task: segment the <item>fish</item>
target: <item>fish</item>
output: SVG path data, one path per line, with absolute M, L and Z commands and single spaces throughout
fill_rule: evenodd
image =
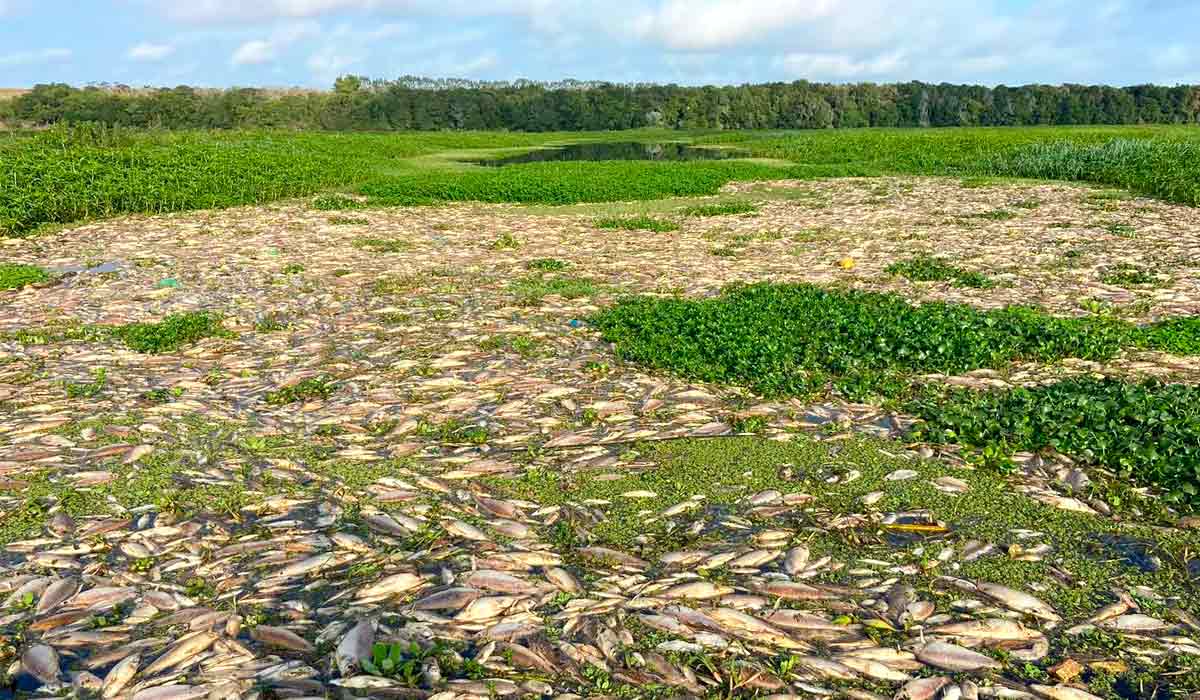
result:
M 1033 596 L 1001 585 L 984 582 L 978 584 L 978 590 L 993 599 L 1011 609 L 1037 617 L 1048 622 L 1060 622 L 1061 619 L 1050 606 Z
M 971 672 L 984 669 L 998 669 L 1002 666 L 991 657 L 951 644 L 939 642 L 931 642 L 918 649 L 917 656 L 918 660 L 931 666 L 946 670 L 957 672 Z
M 180 638 L 176 643 L 162 654 L 142 672 L 143 676 L 149 677 L 172 668 L 183 662 L 196 656 L 210 648 L 219 639 L 218 635 L 205 631 L 190 634 Z
M 116 697 L 121 693 L 136 674 L 142 657 L 137 653 L 133 653 L 123 659 L 115 665 L 104 678 L 101 689 L 101 696 L 106 699 Z
M 312 652 L 316 648 L 302 637 L 284 628 L 264 625 L 259 625 L 251 629 L 250 634 L 251 638 L 264 644 L 278 648 L 301 652 Z
M 40 617 L 53 610 L 66 600 L 77 593 L 80 587 L 80 581 L 74 578 L 64 578 L 55 581 L 45 588 L 41 595 L 35 610 L 35 615 Z
M 21 656 L 21 668 L 44 685 L 54 685 L 60 680 L 61 670 L 59 655 L 52 647 L 44 644 L 37 644 L 30 646 Z

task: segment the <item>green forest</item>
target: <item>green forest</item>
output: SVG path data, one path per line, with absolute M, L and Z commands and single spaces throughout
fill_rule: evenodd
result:
M 330 91 L 289 93 L 253 88 L 214 90 L 186 87 L 138 90 L 108 86 L 73 87 L 65 84 L 43 84 L 11 100 L 0 101 L 0 121 L 13 125 L 34 127 L 63 122 L 94 122 L 112 126 L 181 129 L 287 128 L 311 130 L 507 130 L 528 132 L 618 130 L 651 127 L 675 129 L 808 129 L 876 127 L 1013 126 L 1108 124 L 1200 124 L 1200 87 L 1142 85 L 1126 87 L 1072 85 L 980 86 L 913 82 L 893 84 L 829 84 L 804 81 L 733 86 L 630 85 L 580 82 L 540 83 L 525 81 L 497 83 L 405 77 L 391 82 L 344 75 Z

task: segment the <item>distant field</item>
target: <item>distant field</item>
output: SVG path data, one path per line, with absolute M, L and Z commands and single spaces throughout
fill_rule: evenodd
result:
M 19 88 L 0 88 L 0 100 L 6 99 L 10 99 L 29 92 L 29 89 Z
M 236 132 L 130 132 L 83 127 L 0 137 L 6 177 L 0 180 L 0 233 L 21 234 L 47 223 L 61 223 L 133 212 L 148 213 L 226 207 L 336 191 L 357 197 L 324 200 L 327 208 L 434 204 L 453 200 L 557 205 L 591 202 L 614 202 L 715 194 L 727 182 L 741 180 L 804 179 L 905 174 L 968 177 L 1012 177 L 1082 181 L 1124 188 L 1174 202 L 1200 205 L 1200 127 L 1149 126 L 1145 127 L 964 128 L 925 130 L 887 130 L 688 132 L 653 130 L 591 133 L 428 132 L 356 133 L 258 131 Z M 559 143 L 597 140 L 618 141 L 688 140 L 704 144 L 735 146 L 752 154 L 752 159 L 703 162 L 553 162 L 483 169 L 458 160 Z

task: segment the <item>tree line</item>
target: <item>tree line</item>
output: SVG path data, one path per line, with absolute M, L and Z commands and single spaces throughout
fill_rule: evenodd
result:
M 39 84 L 32 91 L 0 103 L 0 123 L 39 127 L 60 122 L 92 122 L 121 127 L 178 129 L 285 128 L 326 130 L 484 130 L 551 131 L 617 130 L 644 127 L 687 129 L 804 129 L 868 127 L 910 127 L 1200 123 L 1200 87 L 1142 85 L 1127 87 L 1073 85 L 979 86 L 913 82 L 892 84 L 824 84 L 804 81 L 733 86 L 692 86 L 564 81 L 550 84 L 527 81 L 497 83 L 408 77 L 386 81 L 347 75 L 338 79 L 332 91 L 282 92 L 253 88 L 211 90 L 183 87 L 142 90 L 116 90 L 108 86 L 73 87 L 65 84 Z

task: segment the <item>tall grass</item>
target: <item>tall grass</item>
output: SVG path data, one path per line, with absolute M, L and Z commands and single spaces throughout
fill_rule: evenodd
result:
M 0 133 L 0 235 L 20 235 L 46 223 L 62 223 L 129 213 L 152 213 L 245 205 L 336 190 L 366 195 L 371 205 L 414 205 L 463 200 L 550 204 L 639 200 L 713 194 L 728 181 L 891 174 L 1020 176 L 1081 180 L 1123 187 L 1176 202 L 1200 205 L 1200 127 L 1043 128 L 694 133 L 699 142 L 737 144 L 758 156 L 776 159 L 774 165 L 750 161 L 543 163 L 484 169 L 455 163 L 454 156 L 470 157 L 466 150 L 525 147 L 564 142 L 663 138 L 656 132 L 577 134 L 446 133 L 138 132 L 67 126 L 39 135 Z
M 1200 206 L 1200 142 L 1138 140 L 1121 137 L 1100 145 L 1087 145 L 1061 141 L 1032 144 L 989 159 L 980 169 L 989 174 L 1046 179 L 1091 182 L 1121 187 L 1171 201 Z

